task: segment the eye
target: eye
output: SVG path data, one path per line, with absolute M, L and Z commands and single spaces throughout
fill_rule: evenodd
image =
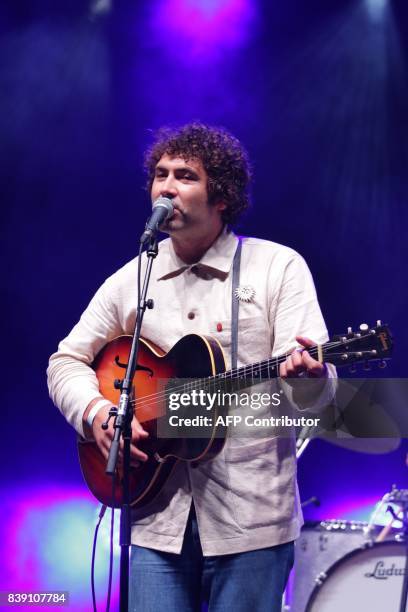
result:
M 182 178 L 189 181 L 193 181 L 197 179 L 196 175 L 190 172 L 186 171 L 185 173 L 184 171 Z

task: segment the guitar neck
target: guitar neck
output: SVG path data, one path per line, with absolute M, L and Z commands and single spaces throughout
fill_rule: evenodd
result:
M 364 324 L 361 332 L 353 333 L 350 329 L 345 336 L 334 336 L 329 342 L 306 349 L 310 355 L 321 363 L 328 362 L 338 367 L 349 365 L 353 367 L 355 363 L 362 362 L 379 361 L 379 367 L 385 367 L 385 360 L 390 357 L 393 346 L 392 337 L 387 326 L 383 325 L 379 320 L 373 329 Z M 249 382 L 254 383 L 273 379 L 279 376 L 279 365 L 287 359 L 288 353 L 249 365 L 240 367 L 215 376 L 213 380 L 234 380 L 237 388 L 245 388 Z
M 278 356 L 255 363 L 230 370 L 213 378 L 225 379 L 223 380 L 230 379 L 235 381 L 235 386 L 239 386 L 240 381 L 242 381 L 242 388 L 246 387 L 251 380 L 254 385 L 257 382 L 271 380 L 279 376 L 279 365 L 287 360 L 288 354 Z M 322 345 L 317 345 L 308 350 L 311 356 L 322 362 Z
M 347 366 L 353 368 L 356 363 L 360 362 L 379 361 L 379 367 L 385 367 L 386 360 L 390 357 L 393 346 L 392 337 L 387 327 L 379 322 L 373 329 L 365 325 L 360 327 L 364 328 L 361 332 L 355 333 L 349 331 L 343 336 L 334 336 L 329 342 L 306 349 L 310 355 L 321 363 L 328 362 L 338 367 Z M 214 391 L 219 389 L 239 391 L 260 382 L 274 379 L 279 376 L 279 366 L 287 359 L 288 353 L 234 369 L 201 379 L 196 380 L 188 385 L 190 389 L 204 388 Z
M 247 388 L 250 385 L 254 385 L 257 383 L 274 379 L 279 376 L 279 367 L 287 358 L 287 354 L 275 357 L 227 371 L 207 378 L 196 381 L 197 388 L 217 389 L 221 388 L 225 390 L 231 386 L 236 391 Z M 307 350 L 311 355 L 322 362 L 322 346 L 318 345 Z

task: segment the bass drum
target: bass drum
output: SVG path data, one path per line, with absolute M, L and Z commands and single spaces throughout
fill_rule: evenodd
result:
M 390 541 L 375 544 L 370 547 L 362 548 L 352 551 L 333 564 L 328 571 L 320 575 L 316 580 L 317 584 L 312 593 L 304 612 L 399 612 L 405 564 L 405 544 L 398 542 Z

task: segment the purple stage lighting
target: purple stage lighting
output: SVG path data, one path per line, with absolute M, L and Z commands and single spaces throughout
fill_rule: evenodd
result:
M 83 487 L 74 488 L 45 485 L 30 488 L 26 487 L 17 488 L 0 496 L 0 536 L 2 543 L 2 556 L 0 564 L 0 591 L 36 592 L 65 591 L 69 593 L 69 609 L 73 612 L 80 612 L 91 609 L 90 570 L 93 535 L 98 516 L 99 505 Z M 105 515 L 104 522 L 101 526 L 95 565 L 95 581 L 99 605 L 103 607 L 106 594 L 109 554 L 109 532 L 110 512 Z M 118 545 L 115 549 L 114 591 L 112 597 L 112 604 L 116 606 L 117 600 Z M 37 611 L 49 609 L 43 606 L 35 606 Z
M 246 43 L 253 31 L 256 14 L 255 0 L 159 0 L 154 6 L 152 18 L 152 26 L 155 38 L 164 44 L 167 52 L 175 53 L 186 61 L 193 60 L 213 59 L 228 50 L 238 49 Z

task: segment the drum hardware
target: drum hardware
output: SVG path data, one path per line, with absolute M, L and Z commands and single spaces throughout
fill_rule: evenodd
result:
M 326 572 L 321 572 L 316 576 L 315 581 L 316 585 L 321 586 L 326 579 L 327 579 L 327 575 Z
M 328 531 L 363 531 L 367 528 L 367 523 L 362 521 L 353 521 L 332 519 L 330 520 L 325 520 L 320 522 L 320 527 Z
M 307 522 L 296 545 L 295 570 L 292 585 L 286 597 L 284 610 L 294 612 L 360 612 L 366 608 L 376 612 L 399 612 L 401 586 L 403 582 L 405 555 L 405 540 L 401 541 L 401 528 L 389 527 L 386 536 L 387 540 L 382 542 L 377 541 L 383 529 L 380 525 L 374 524 L 372 515 L 370 523 L 335 519 L 321 521 Z M 388 493 L 380 502 L 384 507 L 384 501 L 390 499 L 400 501 L 405 497 L 394 488 L 392 497 Z M 384 570 L 395 574 L 390 578 L 381 580 L 379 574 Z M 380 507 L 378 503 L 373 514 L 378 515 Z
M 292 578 L 292 588 L 289 587 L 285 602 L 287 611 L 288 605 L 291 612 L 305 612 L 305 607 L 315 589 L 323 588 L 328 576 L 328 568 L 347 554 L 359 548 L 365 544 L 365 530 L 367 526 L 367 522 L 332 519 L 321 521 L 307 521 L 296 544 L 295 566 Z M 356 612 L 349 608 L 346 612 Z
M 392 490 L 383 496 L 371 515 L 369 523 L 341 520 L 327 520 L 308 524 L 299 539 L 292 601 L 289 609 L 293 612 L 359 612 L 366 608 L 373 612 L 406 612 L 408 593 L 408 490 L 400 490 L 393 486 Z M 378 524 L 378 515 L 386 507 L 387 513 L 391 515 L 389 524 L 382 528 Z M 394 527 L 396 520 L 399 527 Z
M 390 504 L 387 508 L 387 512 L 388 512 L 392 515 L 393 519 L 393 523 L 395 521 L 401 522 L 399 523 L 403 524 L 403 519 L 398 517 L 398 516 L 391 505 Z
M 366 530 L 367 539 L 371 539 L 373 531 L 375 530 L 375 525 L 378 525 L 377 519 L 385 504 L 388 504 L 386 511 L 392 515 L 393 519 L 389 524 L 385 526 L 375 539 L 375 542 L 379 542 L 383 541 L 390 531 L 395 520 L 402 522 L 402 520 L 395 512 L 391 504 L 408 507 L 408 490 L 402 489 L 403 490 L 398 489 L 394 483 L 391 492 L 385 494 L 377 504 L 373 512 L 370 517 Z
M 404 545 L 405 551 L 405 556 L 404 577 L 402 585 L 399 612 L 406 612 L 406 608 L 408 597 L 408 489 L 398 489 L 394 483 L 391 492 L 385 494 L 375 510 L 369 525 L 373 523 L 380 509 L 387 503 L 388 505 L 386 511 L 391 514 L 392 519 L 388 525 L 386 525 L 378 536 L 375 542 L 381 542 L 385 540 L 395 521 L 401 523 L 400 531 L 395 538 L 400 543 Z M 391 503 L 400 507 L 400 514 L 396 513 Z
M 389 503 L 394 503 L 403 506 L 408 506 L 408 489 L 397 489 L 396 485 L 394 484 L 390 493 L 386 494 L 383 499 Z
M 308 499 L 301 503 L 301 507 L 302 509 L 310 505 L 315 505 L 313 506 L 319 507 L 321 504 L 320 500 L 316 496 L 312 496 L 312 497 Z
M 316 582 L 310 596 L 291 608 L 291 612 L 360 612 L 367 609 L 371 612 L 398 612 L 400 604 L 400 586 L 403 582 L 405 551 L 405 543 L 399 543 L 393 540 L 380 543 L 369 543 L 353 550 L 340 558 L 328 568 L 326 572 L 321 572 L 325 579 Z
M 405 549 L 405 561 L 404 576 L 401 597 L 400 608 L 400 612 L 405 612 L 407 603 L 408 595 L 408 503 L 404 502 L 402 506 L 403 515 L 402 524 L 402 530 Z

